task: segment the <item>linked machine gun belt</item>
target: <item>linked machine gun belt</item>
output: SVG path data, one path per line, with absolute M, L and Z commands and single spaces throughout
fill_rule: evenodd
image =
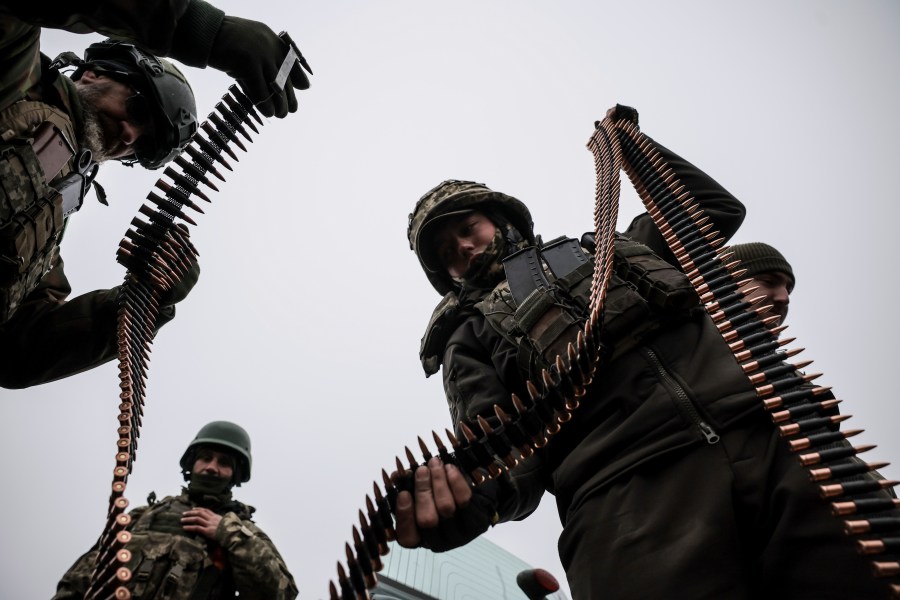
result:
M 220 169 L 234 170 L 224 155 L 235 161 L 239 160 L 233 145 L 245 152 L 263 123 L 252 102 L 236 84 L 232 84 L 184 149 L 165 170 L 150 192 L 119 245 L 117 259 L 127 270 L 119 295 L 117 330 L 119 382 L 118 439 L 106 525 L 98 543 L 98 557 L 85 598 L 126 600 L 132 596 L 127 586 L 133 575 L 129 565 L 133 555 L 126 546 L 131 539 L 131 517 L 126 513 L 129 503 L 124 494 L 136 454 L 145 403 L 150 350 L 157 326 L 161 300 L 193 266 L 198 254 L 189 237 L 188 225 L 197 226 L 189 211 L 204 212 L 194 200 L 210 202 L 207 192 L 219 190 L 210 178 L 226 181 Z M 279 34 L 289 48 L 272 88 L 283 88 L 291 68 L 298 63 L 309 72 L 309 67 L 286 32 Z
M 512 395 L 513 415 L 495 404 L 495 426 L 478 416 L 477 427 L 459 423 L 460 437 L 445 429 L 446 441 L 433 431 L 434 450 L 419 436 L 420 460 L 408 446 L 404 451 L 407 464 L 396 457 L 393 476 L 384 469 L 358 514 L 359 526 L 352 526 L 352 541 L 345 544 L 346 562 L 337 561 L 337 577 L 328 583 L 329 600 L 359 600 L 370 598 L 390 542 L 395 538 L 395 500 L 400 490 L 412 490 L 412 472 L 437 454 L 444 463 L 459 466 L 474 487 L 499 476 L 542 447 L 572 419 L 577 419 L 579 404 L 605 356 L 601 349 L 603 305 L 613 270 L 615 230 L 620 189 L 620 171 L 624 170 L 718 329 L 753 386 L 758 397 L 786 444 L 805 468 L 822 501 L 830 503 L 833 516 L 843 521 L 843 528 L 861 554 L 871 558 L 872 575 L 883 580 L 891 597 L 900 598 L 900 501 L 883 492 L 899 484 L 882 478 L 875 471 L 888 463 L 866 463 L 855 457 L 874 446 L 853 447 L 845 441 L 862 430 L 841 430 L 840 425 L 851 417 L 831 414 L 839 400 L 830 399 L 830 388 L 811 383 L 821 375 L 802 372 L 811 361 L 792 363 L 787 361 L 803 350 L 784 348 L 796 340 L 778 336 L 786 328 L 761 317 L 763 297 L 739 291 L 746 282 L 740 279 L 744 271 L 693 197 L 651 142 L 631 120 L 606 118 L 597 122 L 587 146 L 595 158 L 596 178 L 594 217 L 596 244 L 590 308 L 583 328 L 536 382 L 527 381 L 528 398 Z

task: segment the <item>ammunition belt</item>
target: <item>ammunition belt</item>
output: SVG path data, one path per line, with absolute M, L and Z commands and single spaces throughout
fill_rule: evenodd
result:
M 848 420 L 850 415 L 835 415 L 834 408 L 841 400 L 829 399 L 831 388 L 812 383 L 822 375 L 801 371 L 812 361 L 786 362 L 803 349 L 785 349 L 795 338 L 778 338 L 786 326 L 772 327 L 774 318 L 760 319 L 762 296 L 746 295 L 737 290 L 747 281 L 739 279 L 746 272 L 723 244 L 725 240 L 707 224 L 702 211 L 655 149 L 632 123 L 618 123 L 616 133 L 626 159 L 625 170 L 684 271 L 689 277 L 706 309 L 755 389 L 756 393 L 790 450 L 797 455 L 823 500 L 831 503 L 831 511 L 835 518 L 851 517 L 841 523 L 845 532 L 854 539 L 860 554 L 870 556 L 873 575 L 885 581 L 885 591 L 900 598 L 900 543 L 897 536 L 900 531 L 900 502 L 892 495 L 892 488 L 900 482 L 884 480 L 875 470 L 888 465 L 884 462 L 864 463 L 855 456 L 873 447 L 853 447 L 844 441 L 862 430 L 840 430 L 840 424 Z
M 172 290 L 194 265 L 198 253 L 189 240 L 187 224 L 197 225 L 184 209 L 204 212 L 190 197 L 210 201 L 199 185 L 218 191 L 207 175 L 226 181 L 216 165 L 233 170 L 222 154 L 227 153 L 234 161 L 239 160 L 230 143 L 247 152 L 241 138 L 253 142 L 247 128 L 257 135 L 263 123 L 252 102 L 234 83 L 194 134 L 189 143 L 173 161 L 178 169 L 169 166 L 163 171 L 170 181 L 160 178 L 154 186 L 162 195 L 152 191 L 146 196 L 152 205 L 144 204 L 139 211 L 147 220 L 135 216 L 119 247 L 116 260 L 128 269 L 119 294 L 117 330 L 120 389 L 118 440 L 106 526 L 98 542 L 98 556 L 85 598 L 126 600 L 132 597 L 127 585 L 135 576 L 127 566 L 132 557 L 126 546 L 131 540 L 131 516 L 125 513 L 129 503 L 124 494 L 136 453 L 145 398 L 149 352 L 157 328 L 159 311 L 166 293 Z M 276 92 L 283 89 L 293 67 L 312 71 L 286 31 L 278 35 L 288 48 L 275 79 L 269 86 Z
M 207 175 L 225 181 L 217 166 L 233 170 L 222 154 L 238 159 L 230 144 L 246 149 L 239 136 L 252 142 L 248 129 L 259 133 L 255 123 L 263 124 L 252 103 L 236 85 L 232 85 L 189 143 L 174 162 L 179 168 L 167 167 L 163 173 L 169 180 L 161 178 L 154 185 L 161 195 L 152 190 L 138 212 L 146 218 L 136 217 L 120 243 L 116 260 L 128 269 L 120 289 L 117 333 L 120 383 L 117 450 L 106 526 L 98 544 L 99 553 L 86 598 L 131 598 L 127 585 L 134 575 L 127 566 L 132 557 L 126 546 L 133 538 L 129 530 L 132 518 L 124 512 L 130 504 L 124 495 L 137 448 L 145 397 L 150 346 L 155 335 L 161 298 L 189 271 L 198 254 L 189 239 L 187 224 L 196 225 L 185 209 L 203 212 L 191 197 L 211 201 L 199 185 L 218 191 Z
M 459 422 L 460 437 L 445 429 L 446 442 L 434 431 L 432 436 L 436 451 L 432 452 L 420 436 L 418 442 L 424 464 L 435 454 L 446 464 L 455 464 L 477 486 L 489 479 L 498 477 L 541 448 L 571 419 L 603 356 L 600 334 L 606 290 L 614 271 L 615 226 L 618 213 L 619 178 L 623 157 L 615 138 L 595 140 L 596 134 L 588 144 L 597 159 L 595 163 L 597 180 L 594 220 L 596 239 L 594 270 L 589 311 L 584 326 L 568 344 L 564 355 L 558 355 L 550 368 L 543 370 L 539 384 L 527 381 L 528 398 L 510 397 L 516 412 L 512 416 L 495 404 L 494 410 L 497 420 L 493 426 L 479 415 L 476 426 Z M 373 496 L 365 497 L 365 511 L 359 510 L 359 527 L 352 527 L 353 544 L 345 544 L 347 568 L 340 561 L 337 565 L 337 583 L 329 581 L 329 600 L 356 600 L 370 597 L 368 591 L 378 583 L 375 573 L 383 567 L 380 557 L 388 553 L 387 542 L 395 538 L 394 511 L 397 494 L 402 490 L 412 491 L 412 474 L 420 463 L 408 446 L 405 450 L 408 467 L 397 458 L 395 475 L 391 477 L 382 469 L 383 492 L 377 481 L 373 483 Z M 607 130 L 597 128 L 603 137 Z
M 0 323 L 7 321 L 15 312 L 19 305 L 55 263 L 58 256 L 58 241 L 63 228 L 62 196 L 47 184 L 44 170 L 39 156 L 30 142 L 19 141 L 0 146 L 0 179 L 3 183 L 0 193 Z
M 499 476 L 539 449 L 571 419 L 604 354 L 599 340 L 606 291 L 613 271 L 615 228 L 618 212 L 620 168 L 625 170 L 648 211 L 752 384 L 783 438 L 819 488 L 821 498 L 831 503 L 834 517 L 852 516 L 844 521 L 844 531 L 855 538 L 860 554 L 873 556 L 872 575 L 884 579 L 892 597 L 900 598 L 900 514 L 900 501 L 886 493 L 900 482 L 883 480 L 872 471 L 887 464 L 847 460 L 870 447 L 854 448 L 843 442 L 861 430 L 840 431 L 839 424 L 849 417 L 829 414 L 838 400 L 822 400 L 830 388 L 809 384 L 820 376 L 801 372 L 808 363 L 793 364 L 785 361 L 800 351 L 782 349 L 794 339 L 778 339 L 783 327 L 770 328 L 770 323 L 758 317 L 758 305 L 764 297 L 746 297 L 739 290 L 742 271 L 718 232 L 710 231 L 702 210 L 650 141 L 629 121 L 599 120 L 587 145 L 594 156 L 597 179 L 594 218 L 597 245 L 589 316 L 583 328 L 537 383 L 527 380 L 528 399 L 511 398 L 516 414 L 510 415 L 495 404 L 495 425 L 478 415 L 477 425 L 460 422 L 461 439 L 446 429 L 447 444 L 436 432 L 431 433 L 441 461 L 459 466 L 475 486 Z M 388 552 L 387 542 L 395 538 L 394 511 L 398 491 L 412 491 L 412 474 L 420 463 L 413 452 L 406 447 L 407 467 L 397 457 L 394 477 L 382 470 L 383 490 L 373 482 L 373 497 L 365 497 L 365 511 L 359 510 L 359 527 L 352 527 L 353 544 L 346 543 L 346 565 L 337 563 L 337 582 L 329 581 L 329 600 L 356 600 L 370 597 L 368 591 L 377 584 L 375 573 L 383 567 L 380 557 Z M 434 455 L 420 436 L 419 448 L 425 463 Z

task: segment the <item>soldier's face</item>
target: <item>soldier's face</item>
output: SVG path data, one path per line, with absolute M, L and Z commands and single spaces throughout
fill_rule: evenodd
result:
M 772 304 L 772 308 L 760 314 L 761 318 L 777 315 L 781 318 L 776 325 L 783 323 L 787 315 L 790 300 L 789 296 L 790 278 L 782 272 L 772 271 L 755 275 L 749 282 L 744 285 L 739 289 L 743 292 L 757 285 L 758 289 L 750 293 L 748 297 L 755 297 L 762 294 L 766 296 L 759 306 Z
M 450 276 L 456 278 L 460 278 L 468 271 L 476 257 L 483 253 L 494 238 L 497 228 L 495 224 L 483 213 L 478 210 L 467 214 L 448 219 L 439 229 L 435 238 L 435 248 L 437 256 Z
M 216 450 L 212 448 L 200 448 L 197 452 L 196 458 L 192 470 L 192 474 L 206 474 L 229 480 L 233 478 L 235 464 L 234 459 L 230 454 Z
M 134 145 L 145 132 L 146 125 L 141 123 L 128 108 L 134 104 L 133 100 L 137 93 L 128 85 L 92 71 L 85 71 L 81 77 L 75 84 L 84 107 L 86 120 L 95 122 L 99 132 L 98 148 L 90 148 L 102 158 L 114 159 L 128 156 L 134 153 Z

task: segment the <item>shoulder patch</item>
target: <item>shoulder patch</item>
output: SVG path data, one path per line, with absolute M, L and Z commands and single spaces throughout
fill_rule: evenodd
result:
M 451 291 L 444 296 L 433 312 L 421 342 L 419 355 L 426 377 L 436 374 L 440 368 L 443 357 L 443 353 L 450 336 L 453 332 L 458 322 L 460 305 L 459 300 L 455 292 Z

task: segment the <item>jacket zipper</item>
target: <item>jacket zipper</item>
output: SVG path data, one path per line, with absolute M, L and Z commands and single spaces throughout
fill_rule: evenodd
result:
M 664 366 L 654 351 L 650 347 L 645 347 L 644 352 L 650 361 L 659 376 L 668 387 L 674 392 L 678 405 L 700 432 L 708 444 L 715 444 L 720 440 L 720 436 L 716 432 L 710 425 L 703 420 L 694 403 L 683 388 Z

